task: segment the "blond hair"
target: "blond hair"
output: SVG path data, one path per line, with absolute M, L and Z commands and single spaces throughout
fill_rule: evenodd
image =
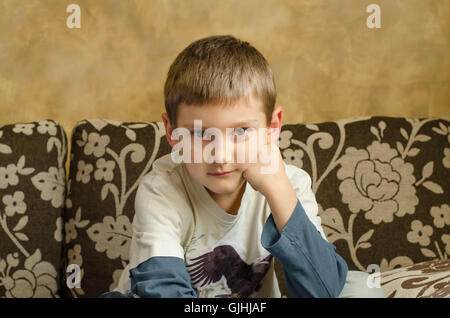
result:
M 226 105 L 235 102 L 241 98 L 247 98 L 253 95 L 259 98 L 263 103 L 268 124 L 270 122 L 276 99 L 276 89 L 272 71 L 268 63 L 261 53 L 248 43 L 229 35 L 211 36 L 193 42 L 178 55 L 170 67 L 164 87 L 165 106 L 171 125 L 175 128 L 179 104 L 202 106 L 208 103 L 218 103 Z

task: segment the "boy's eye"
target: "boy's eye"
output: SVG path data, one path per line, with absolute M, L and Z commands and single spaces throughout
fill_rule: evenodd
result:
M 211 139 L 211 134 L 207 132 L 204 130 L 193 130 L 191 132 L 195 138 L 204 139 Z
M 203 138 L 203 135 L 204 131 L 202 130 L 196 130 L 192 131 L 193 136 L 199 138 Z
M 248 128 L 239 127 L 239 128 L 234 129 L 234 132 L 233 132 L 235 136 L 243 136 L 247 134 L 248 130 Z

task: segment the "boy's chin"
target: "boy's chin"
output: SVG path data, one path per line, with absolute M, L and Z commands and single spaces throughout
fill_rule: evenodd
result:
M 206 188 L 211 192 L 218 195 L 225 195 L 234 193 L 235 191 L 239 189 L 239 185 L 206 185 Z
M 241 182 L 229 180 L 225 182 L 213 182 L 206 185 L 205 186 L 209 191 L 215 194 L 219 194 L 225 195 L 234 193 L 241 188 L 243 179 L 239 181 Z

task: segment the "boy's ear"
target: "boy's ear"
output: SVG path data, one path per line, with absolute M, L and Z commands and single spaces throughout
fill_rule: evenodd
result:
M 165 128 L 166 138 L 171 147 L 175 147 L 173 146 L 179 141 L 175 141 L 171 138 L 174 127 L 172 126 L 168 117 L 167 113 L 162 113 L 162 118 Z
M 271 138 L 271 141 L 275 142 L 279 137 L 282 125 L 283 111 L 282 107 L 281 106 L 277 106 L 272 113 L 272 117 L 269 127 L 271 130 L 272 128 L 276 130 L 275 132 L 274 139 Z

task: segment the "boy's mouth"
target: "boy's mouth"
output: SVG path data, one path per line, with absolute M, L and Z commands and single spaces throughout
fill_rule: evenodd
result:
M 234 171 L 222 171 L 224 172 L 220 172 L 208 173 L 208 175 L 220 177 L 218 176 L 226 176 L 232 173 Z

